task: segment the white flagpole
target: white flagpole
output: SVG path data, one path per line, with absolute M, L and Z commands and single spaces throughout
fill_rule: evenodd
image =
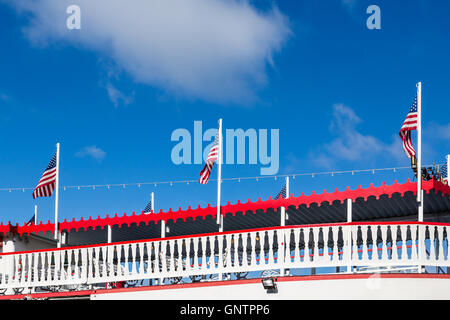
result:
M 35 205 L 34 216 L 34 224 L 37 225 L 37 205 Z
M 219 134 L 219 142 L 218 163 L 218 169 L 217 190 L 217 224 L 220 224 L 220 231 L 223 231 L 223 220 L 221 216 L 221 176 L 222 154 L 222 119 L 219 119 L 219 126 L 218 130 Z
M 154 200 L 154 192 L 152 192 L 151 195 L 151 210 L 153 214 L 154 212 L 155 207 Z
M 286 198 L 289 198 L 290 194 L 289 177 L 286 177 Z
M 422 131 L 421 122 L 422 118 L 421 105 L 421 93 L 422 85 L 420 81 L 417 85 L 417 102 L 418 122 L 417 127 L 418 141 L 417 164 L 417 191 L 418 213 L 418 221 L 423 223 L 423 204 L 422 183 L 422 172 L 421 174 L 422 166 Z
M 58 246 L 59 248 L 60 244 L 60 240 L 58 226 L 58 210 L 59 190 L 59 161 L 60 145 L 58 142 L 56 145 L 57 149 L 56 154 L 56 173 L 55 194 L 55 228 L 54 239 L 57 240 Z

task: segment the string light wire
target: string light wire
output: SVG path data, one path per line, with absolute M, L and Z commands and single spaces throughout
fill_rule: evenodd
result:
M 241 182 L 241 180 L 253 180 L 258 181 L 264 179 L 274 179 L 290 177 L 294 179 L 297 177 L 306 176 L 310 176 L 313 178 L 319 175 L 329 175 L 334 176 L 338 174 L 350 174 L 370 172 L 373 174 L 380 171 L 390 171 L 397 172 L 397 170 L 410 169 L 410 167 L 394 167 L 390 168 L 362 169 L 356 169 L 343 171 L 316 172 L 291 174 L 245 177 L 221 178 L 222 182 L 227 181 L 236 181 Z M 190 179 L 192 180 L 163 181 L 143 182 L 129 183 L 107 184 L 83 185 L 60 186 L 63 190 L 76 189 L 78 190 L 85 189 L 97 190 L 99 188 L 105 188 L 109 189 L 113 187 L 120 187 L 125 188 L 129 186 L 135 186 L 139 187 L 146 185 L 154 185 L 155 187 L 158 185 L 169 184 L 171 187 L 175 184 L 188 184 L 198 182 L 198 179 Z M 24 192 L 27 190 L 33 190 L 36 188 L 26 187 L 1 187 L 0 191 L 20 191 Z M 217 179 L 209 179 L 212 181 L 217 181 Z

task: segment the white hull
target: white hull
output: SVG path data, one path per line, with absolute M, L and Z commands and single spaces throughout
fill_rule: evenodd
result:
M 349 275 L 334 275 L 278 278 L 277 285 L 277 293 L 267 293 L 260 280 L 242 280 L 223 282 L 186 284 L 182 285 L 158 286 L 148 288 L 129 288 L 104 291 L 98 291 L 89 297 L 94 300 L 238 300 L 358 300 L 397 300 L 402 299 L 413 300 L 417 299 L 424 300 L 450 300 L 450 277 L 446 275 L 418 274 L 367 274 Z

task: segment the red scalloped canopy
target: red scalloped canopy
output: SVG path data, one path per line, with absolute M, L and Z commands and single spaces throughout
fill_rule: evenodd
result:
M 362 198 L 366 200 L 370 197 L 376 197 L 377 200 L 381 195 L 386 195 L 390 198 L 393 194 L 398 193 L 402 196 L 407 192 L 417 193 L 417 182 L 412 182 L 408 179 L 406 183 L 402 184 L 395 183 L 391 185 L 387 185 L 383 182 L 381 186 L 375 187 L 371 183 L 370 187 L 364 189 L 360 186 L 356 189 L 351 191 L 349 187 L 344 191 L 336 190 L 330 194 L 325 190 L 321 195 L 314 192 L 310 195 L 304 195 L 304 193 L 297 197 L 291 196 L 286 199 L 281 198 L 274 201 L 270 196 L 268 200 L 263 201 L 259 199 L 255 202 L 249 201 L 243 204 L 239 201 L 235 204 L 228 203 L 221 208 L 222 214 L 252 211 L 261 210 L 266 210 L 272 208 L 306 205 L 308 207 L 314 203 L 319 206 L 325 202 L 332 203 L 339 200 L 342 204 L 347 199 L 351 199 L 354 201 L 358 198 Z M 176 211 L 169 209 L 168 213 L 161 210 L 158 214 L 137 214 L 118 216 L 109 217 L 92 219 L 92 217 L 86 220 L 82 218 L 78 221 L 73 220 L 69 222 L 65 220 L 59 224 L 59 230 L 64 231 L 76 230 L 101 227 L 102 228 L 109 225 L 114 226 L 130 225 L 134 223 L 138 225 L 142 223 L 146 224 L 172 220 L 175 222 L 179 219 L 186 221 L 187 218 L 197 219 L 201 218 L 203 219 L 207 216 L 215 217 L 217 213 L 216 207 L 212 207 L 208 204 L 206 208 L 199 207 L 194 209 L 190 207 L 185 211 L 180 208 Z M 6 225 L 0 224 L 0 233 L 13 232 L 11 233 L 25 234 L 54 232 L 55 225 L 49 221 L 45 224 L 31 225 L 15 226 L 10 223 Z M 432 190 L 446 195 L 450 195 L 450 187 L 438 181 L 432 180 L 423 182 L 423 190 L 428 194 Z

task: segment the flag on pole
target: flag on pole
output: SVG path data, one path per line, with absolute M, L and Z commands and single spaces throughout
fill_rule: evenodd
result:
M 400 130 L 399 134 L 403 142 L 403 147 L 408 158 L 415 157 L 416 154 L 411 141 L 411 131 L 417 129 L 418 119 L 417 97 L 416 95 L 414 102 L 411 107 L 407 116 Z
M 26 223 L 26 226 L 29 226 L 35 223 L 36 216 L 34 213 L 30 220 Z
M 144 209 L 144 213 L 148 213 L 152 211 L 152 201 L 151 199 Z
M 219 129 L 216 135 L 215 139 L 210 150 L 204 167 L 200 173 L 199 183 L 201 184 L 205 184 L 208 182 L 210 175 L 211 171 L 216 160 L 218 160 L 219 150 Z
M 57 177 L 57 170 L 56 166 L 57 158 L 56 160 L 57 154 L 55 153 L 51 159 L 40 180 L 37 186 L 33 192 L 33 198 L 42 197 L 50 197 L 54 191 Z
M 443 181 L 443 179 L 447 179 L 448 177 L 448 171 L 447 164 L 443 164 L 440 170 L 441 181 Z
M 287 188 L 286 182 L 285 184 L 278 194 L 275 196 L 274 200 L 281 198 L 279 197 L 283 198 L 286 198 L 286 192 L 287 194 L 286 186 Z

